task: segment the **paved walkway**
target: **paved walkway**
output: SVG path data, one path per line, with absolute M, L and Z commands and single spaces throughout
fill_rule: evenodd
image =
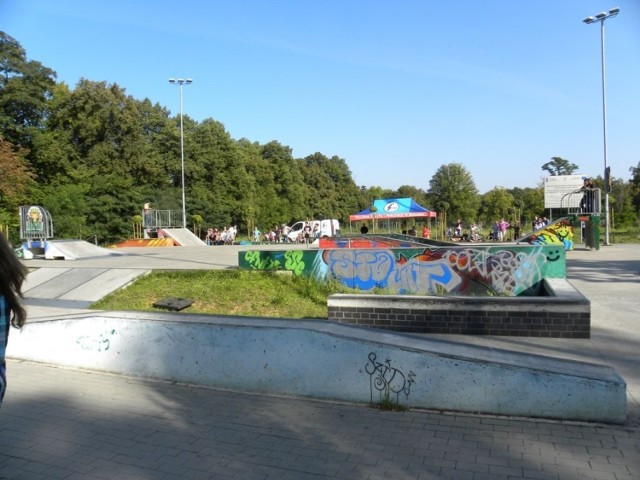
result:
M 593 333 L 591 340 L 544 340 L 462 337 L 458 341 L 483 343 L 498 347 L 531 351 L 613 365 L 629 383 L 629 422 L 616 426 L 427 412 L 423 411 L 386 412 L 359 405 L 244 394 L 65 369 L 24 362 L 9 361 L 9 390 L 0 414 L 0 479 L 149 479 L 424 479 L 640 479 L 639 364 L 640 335 L 637 326 L 640 285 L 640 246 L 615 245 L 596 252 L 584 251 L 569 252 L 569 279 L 592 301 Z

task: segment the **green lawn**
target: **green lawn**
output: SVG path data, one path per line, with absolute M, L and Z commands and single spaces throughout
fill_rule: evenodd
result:
M 309 279 L 282 273 L 236 270 L 208 270 L 206 271 L 173 271 L 152 273 L 139 279 L 127 288 L 117 291 L 94 304 L 93 309 L 108 310 L 167 311 L 153 307 L 153 303 L 166 297 L 187 298 L 194 300 L 194 304 L 182 312 L 248 316 L 294 318 L 327 318 L 327 298 L 331 293 L 346 292 L 350 290 L 337 284 L 321 284 Z

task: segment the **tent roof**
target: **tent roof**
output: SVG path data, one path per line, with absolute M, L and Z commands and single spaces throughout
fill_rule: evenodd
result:
M 427 209 L 419 205 L 411 198 L 393 198 L 389 199 L 379 199 L 374 201 L 373 205 L 377 211 L 371 213 L 371 208 L 366 209 L 354 215 L 350 215 L 349 220 L 354 221 L 371 219 L 375 218 L 380 219 L 409 218 L 423 218 L 436 217 L 437 213 Z

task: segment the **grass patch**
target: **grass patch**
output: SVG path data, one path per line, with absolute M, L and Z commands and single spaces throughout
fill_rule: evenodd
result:
M 388 397 L 384 397 L 381 401 L 377 403 L 372 405 L 375 408 L 385 411 L 399 411 L 403 412 L 408 410 L 408 408 L 392 400 Z
M 238 270 L 208 270 L 204 271 L 179 271 L 155 272 L 140 278 L 127 288 L 115 292 L 92 305 L 93 309 L 105 310 L 166 311 L 153 307 L 153 303 L 167 297 L 188 298 L 194 300 L 193 305 L 182 311 L 192 313 L 268 317 L 295 318 L 327 318 L 327 297 L 334 293 L 345 293 L 351 291 L 336 283 L 323 284 L 308 278 L 273 272 Z
M 636 227 L 628 227 L 626 228 L 620 228 L 612 229 L 610 233 L 611 241 L 614 243 L 640 243 L 640 228 Z M 603 240 L 605 235 L 604 228 L 601 228 L 600 235 L 601 240 Z

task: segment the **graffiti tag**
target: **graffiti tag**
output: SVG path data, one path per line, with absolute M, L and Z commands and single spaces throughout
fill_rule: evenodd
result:
M 373 403 L 374 390 L 378 392 L 380 401 L 381 399 L 393 400 L 391 394 L 395 395 L 395 402 L 399 404 L 399 398 L 401 393 L 405 395 L 405 399 L 408 399 L 412 384 L 415 383 L 415 374 L 411 371 L 406 375 L 399 370 L 391 366 L 391 361 L 388 357 L 384 362 L 377 361 L 377 355 L 371 351 L 368 356 L 368 362 L 365 367 L 365 370 L 370 377 L 370 383 L 371 403 Z
M 109 350 L 110 346 L 110 338 L 115 334 L 115 330 L 111 330 L 111 331 L 101 334 L 96 337 L 88 336 L 82 336 L 77 338 L 76 342 L 82 350 L 89 350 L 96 351 L 100 352 Z

